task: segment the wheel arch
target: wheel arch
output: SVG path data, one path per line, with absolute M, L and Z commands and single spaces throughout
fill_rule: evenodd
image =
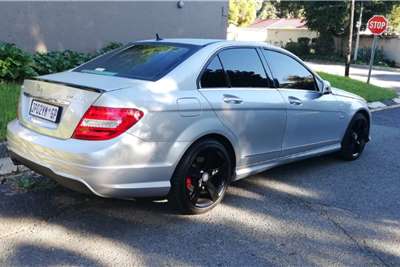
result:
M 367 118 L 369 126 L 370 128 L 371 121 L 371 117 L 370 112 L 365 109 L 360 109 L 352 116 L 355 117 L 353 116 L 357 114 L 358 113 L 359 113 L 363 115 Z
M 357 111 L 353 116 L 353 117 L 357 114 L 361 114 L 366 117 L 366 118 L 368 122 L 368 137 L 367 142 L 370 141 L 370 137 L 371 121 L 371 113 L 367 110 L 363 108 L 362 108 L 358 110 Z
M 175 169 L 171 178 L 175 175 L 176 171 L 186 154 L 189 150 L 192 147 L 196 144 L 203 141 L 203 140 L 212 139 L 217 141 L 221 143 L 227 150 L 231 160 L 232 164 L 232 172 L 233 176 L 235 176 L 235 172 L 237 164 L 238 164 L 237 160 L 237 156 L 238 154 L 236 150 L 233 142 L 228 137 L 221 133 L 215 132 L 209 132 L 199 136 L 192 142 L 186 148 L 180 157 L 178 163 L 175 167 Z
M 225 136 L 221 134 L 217 133 L 211 133 L 204 135 L 197 139 L 190 147 L 194 144 L 203 140 L 209 139 L 213 139 L 216 140 L 222 144 L 228 152 L 232 163 L 233 169 L 234 170 L 235 170 L 237 162 L 236 163 L 237 158 L 234 146 L 233 145 L 229 139 Z
M 349 127 L 351 122 L 353 119 L 357 114 L 361 114 L 366 117 L 366 118 L 368 122 L 368 134 L 370 133 L 371 123 L 371 116 L 370 112 L 366 109 L 365 108 L 361 108 L 357 110 L 356 110 L 352 116 L 351 117 L 346 127 L 346 129 L 342 136 L 341 141 L 342 139 L 341 143 L 342 141 L 343 143 L 343 139 Z M 371 137 L 368 137 L 368 142 L 370 138 Z

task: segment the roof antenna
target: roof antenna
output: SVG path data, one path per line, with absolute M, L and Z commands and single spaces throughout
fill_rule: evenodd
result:
M 164 40 L 162 38 L 161 39 L 158 33 L 156 33 L 156 41 Z

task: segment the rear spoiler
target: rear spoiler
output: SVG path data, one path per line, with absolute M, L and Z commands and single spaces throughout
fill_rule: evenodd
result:
M 85 86 L 80 85 L 71 83 L 68 83 L 56 81 L 46 79 L 38 77 L 34 77 L 27 80 L 33 80 L 45 82 L 56 84 L 59 84 L 76 88 L 84 90 L 89 91 L 100 93 L 104 93 L 105 91 L 105 90 L 97 88 Z

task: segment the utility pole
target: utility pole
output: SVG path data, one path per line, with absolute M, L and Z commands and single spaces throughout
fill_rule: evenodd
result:
M 371 72 L 374 60 L 375 52 L 377 44 L 378 36 L 376 35 L 374 35 L 371 49 L 371 53 L 369 67 L 367 82 L 368 85 L 370 82 Z
M 349 33 L 348 47 L 347 50 L 345 68 L 345 76 L 348 77 L 349 75 L 350 66 L 352 50 L 352 40 L 353 32 L 354 14 L 355 0 L 351 0 L 350 13 Z
M 354 62 L 358 61 L 357 60 L 358 55 L 359 41 L 360 37 L 360 33 L 362 22 L 363 4 L 363 2 L 359 3 L 361 4 L 359 20 L 356 26 L 357 30 L 356 42 L 355 46 L 354 57 Z

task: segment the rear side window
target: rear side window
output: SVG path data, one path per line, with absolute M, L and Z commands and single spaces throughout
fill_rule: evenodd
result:
M 270 83 L 268 78 L 263 67 L 262 63 L 256 50 L 251 48 L 236 48 L 224 50 L 218 54 L 226 73 L 228 75 L 231 87 L 269 87 Z
M 216 55 L 213 60 L 212 60 L 204 71 L 200 82 L 202 88 L 213 88 L 224 87 L 228 87 L 228 86 L 225 74 L 219 59 Z
M 144 43 L 142 44 L 136 44 L 127 48 L 99 57 L 75 69 L 76 72 L 83 72 L 102 75 L 107 75 L 147 80 L 156 80 L 160 78 L 170 71 L 187 58 L 200 48 L 193 45 L 170 44 L 166 43 Z
M 263 53 L 271 69 L 273 75 L 279 84 L 280 89 L 281 88 L 299 89 L 306 90 L 317 90 L 315 82 L 314 77 L 311 72 L 296 60 L 291 57 L 278 52 L 267 50 L 263 50 Z

